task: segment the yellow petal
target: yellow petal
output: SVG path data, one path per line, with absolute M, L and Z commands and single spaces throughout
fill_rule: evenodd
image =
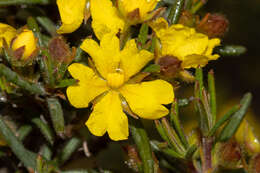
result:
M 118 10 L 115 8 L 110 0 L 91 0 L 90 2 L 91 6 L 90 7 L 92 18 L 92 27 L 95 33 L 95 34 L 100 41 L 105 34 L 110 33 L 114 34 L 113 35 L 117 34 L 120 30 L 124 30 L 125 24 L 123 20 L 119 17 Z
M 93 60 L 98 71 L 105 79 L 109 73 L 113 73 L 116 72 L 116 71 L 119 66 L 120 59 L 119 54 L 120 49 L 119 46 L 119 39 L 115 36 L 111 34 L 106 34 L 102 39 L 99 46 L 94 40 L 90 39 L 85 39 L 81 46 L 81 48 L 89 54 Z
M 125 76 L 124 75 L 126 81 L 132 76 L 139 72 L 149 61 L 153 59 L 153 54 L 148 51 L 144 50 L 139 51 L 136 46 L 135 40 L 133 38 L 132 40 L 128 41 L 125 46 L 123 50 L 120 53 L 121 60 L 120 63 L 120 68 L 122 69 Z
M 126 18 L 127 16 L 127 15 L 137 9 L 139 9 L 141 20 L 144 20 L 148 14 L 150 12 L 155 8 L 158 2 L 157 0 L 118 0 L 118 5 L 121 12 Z
M 94 73 L 92 69 L 82 64 L 76 63 L 74 63 L 68 67 L 68 71 L 69 71 L 73 78 L 74 78 L 80 81 L 75 85 L 67 87 L 67 96 L 70 102 L 73 106 L 77 108 L 81 108 L 88 107 L 89 102 L 91 102 L 94 98 L 108 90 L 107 86 L 105 81 L 100 78 Z
M 24 60 L 30 57 L 36 49 L 37 47 L 37 41 L 32 31 L 33 30 L 24 29 L 21 33 L 20 32 L 14 40 L 13 40 L 12 44 L 12 48 L 15 52 L 15 50 L 20 48 L 24 46 L 26 46 L 25 47 L 22 58 Z
M 91 133 L 97 136 L 103 136 L 106 131 L 107 131 L 110 138 L 115 141 L 127 139 L 129 134 L 128 125 L 128 120 L 122 109 L 121 102 L 118 93 L 114 91 L 110 91 L 103 97 L 94 107 L 94 109 L 89 118 L 86 124 L 89 129 Z
M 86 0 L 57 0 L 57 3 L 59 11 L 61 17 L 62 25 L 57 31 L 57 33 L 61 34 L 66 33 L 70 33 L 74 31 L 79 28 L 83 20 L 84 16 L 84 12 L 86 5 Z
M 219 46 L 221 41 L 219 40 L 221 39 L 216 38 L 214 39 L 210 39 L 208 45 L 207 49 L 205 53 L 205 55 L 209 57 L 209 60 L 215 60 L 219 58 L 219 55 L 217 54 L 212 55 L 212 54 L 214 47 Z
M 16 33 L 16 29 L 9 25 L 2 23 L 0 23 L 0 48 L 3 47 L 3 39 L 5 39 L 8 45 L 9 46 L 12 39 L 15 37 Z
M 163 106 L 162 104 L 168 104 L 172 102 L 174 98 L 174 94 L 172 85 L 165 81 L 161 80 L 154 80 L 156 81 L 144 82 L 140 84 L 127 84 L 120 89 L 120 91 L 124 98 L 125 98 L 131 109 L 134 113 L 143 118 L 150 119 L 157 119 L 162 117 L 168 114 L 168 109 Z
M 158 18 L 154 21 L 149 23 L 149 25 L 155 32 L 158 37 L 161 38 L 165 32 L 166 29 L 168 29 L 168 23 L 164 18 L 160 17 L 161 18 Z
M 200 67 L 204 67 L 208 62 L 208 58 L 207 57 L 202 55 L 198 55 L 194 54 L 195 55 L 189 55 L 185 57 L 184 58 L 182 64 L 181 64 L 183 68 L 196 68 L 200 66 Z

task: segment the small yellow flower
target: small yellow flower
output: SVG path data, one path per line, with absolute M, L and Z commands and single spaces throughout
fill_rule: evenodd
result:
M 84 13 L 85 9 L 88 4 L 86 2 L 90 0 L 57 0 L 57 3 L 58 7 L 62 22 L 62 26 L 57 30 L 57 33 L 61 34 L 66 33 L 70 33 L 74 31 L 78 28 L 79 28 L 84 18 Z
M 108 132 L 108 134 L 112 140 L 123 140 L 128 138 L 128 121 L 127 117 L 123 111 L 122 105 L 128 104 L 132 112 L 143 118 L 150 119 L 156 119 L 164 116 L 168 114 L 168 109 L 161 104 L 168 104 L 172 102 L 174 98 L 173 87 L 168 83 L 166 81 L 160 80 L 145 82 L 135 84 L 128 82 L 130 78 L 139 72 L 147 63 L 153 59 L 153 54 L 145 50 L 138 51 L 134 38 L 127 42 L 123 50 L 120 50 L 119 43 L 119 39 L 115 36 L 111 34 L 107 34 L 101 40 L 100 45 L 92 39 L 86 39 L 80 47 L 91 56 L 97 70 L 95 71 L 87 66 L 77 63 L 70 65 L 68 69 L 73 78 L 77 79 L 79 82 L 75 85 L 71 86 L 67 88 L 67 95 L 70 102 L 75 108 L 84 108 L 89 106 L 89 103 L 99 96 L 98 102 L 94 106 L 94 108 L 86 124 L 92 134 L 97 136 L 101 136 Z
M 17 51 L 20 48 L 24 47 L 24 49 L 22 53 L 21 60 L 25 60 L 29 58 L 37 48 L 37 40 L 34 35 L 32 31 L 28 29 L 24 29 L 21 33 L 19 33 L 13 41 L 11 47 L 13 51 Z
M 215 60 L 219 58 L 219 55 L 216 54 L 212 55 L 214 47 L 220 45 L 220 39 L 216 38 L 210 39 L 206 35 L 196 32 L 195 29 L 184 26 L 180 24 L 172 25 L 169 28 L 167 21 L 163 18 L 157 18 L 159 19 L 149 24 L 155 32 L 157 36 L 161 42 L 162 48 L 161 52 L 162 56 L 168 55 L 176 57 L 182 61 L 182 68 L 189 68 L 193 67 L 195 68 L 199 66 L 203 67 L 211 60 Z
M 124 32 L 130 24 L 131 25 L 135 25 L 133 24 L 141 23 L 151 18 L 152 18 L 153 14 L 149 13 L 157 6 L 158 0 L 118 0 L 118 8 L 117 8 L 112 4 L 111 0 L 90 0 L 91 4 L 90 8 L 93 21 L 92 22 L 92 27 L 97 37 L 101 40 L 102 36 L 108 33 L 117 34 L 119 31 Z
M 3 46 L 3 40 L 4 38 L 7 43 L 9 47 L 11 41 L 16 35 L 16 29 L 12 27 L 9 25 L 2 23 L 0 23 L 0 48 L 4 47 Z

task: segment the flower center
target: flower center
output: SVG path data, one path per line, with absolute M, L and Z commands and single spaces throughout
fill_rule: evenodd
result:
M 109 73 L 107 76 L 107 82 L 110 87 L 116 89 L 114 88 L 119 88 L 122 84 L 123 86 L 124 80 L 124 76 L 123 74 L 119 72 L 114 72 L 116 73 Z

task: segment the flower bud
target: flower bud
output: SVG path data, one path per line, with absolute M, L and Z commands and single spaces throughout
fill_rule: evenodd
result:
M 211 38 L 218 37 L 223 37 L 226 32 L 228 31 L 229 23 L 229 22 L 224 15 L 218 14 L 212 14 L 208 13 L 200 22 L 197 26 L 196 28 L 198 31 L 207 35 Z
M 168 55 L 164 56 L 158 59 L 158 65 L 160 65 L 160 70 L 161 74 L 167 77 L 173 77 L 180 71 L 181 67 L 181 65 L 182 61 L 178 60 L 176 57 Z
M 224 143 L 218 143 L 216 146 L 214 158 L 217 160 L 218 165 L 219 165 L 225 168 L 230 169 L 234 169 L 239 168 L 241 161 L 241 153 L 239 145 L 236 141 L 231 139 L 231 140 L 228 141 Z
M 12 42 L 11 47 L 11 48 L 14 52 L 14 56 L 19 60 L 26 60 L 30 58 L 37 49 L 37 40 L 34 35 L 32 31 L 28 29 L 24 29 L 21 33 L 18 34 Z
M 183 11 L 180 18 L 178 23 L 189 27 L 194 27 L 196 20 L 195 16 L 191 13 L 188 11 Z
M 158 9 L 154 11 L 153 11 L 159 1 L 160 0 L 118 0 L 117 3 L 119 11 L 128 23 L 133 24 L 142 23 L 140 22 L 146 21 L 151 19 L 155 16 L 159 14 L 163 9 Z
M 254 133 L 252 128 L 246 120 L 244 120 L 241 124 L 237 132 L 236 133 L 235 137 L 238 142 L 238 143 L 242 144 L 245 148 L 245 149 L 249 155 L 260 152 L 260 145 L 259 141 Z

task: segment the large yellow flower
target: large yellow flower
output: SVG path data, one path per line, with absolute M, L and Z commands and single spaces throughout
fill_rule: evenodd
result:
M 150 82 L 135 83 L 129 82 L 129 79 L 140 71 L 147 63 L 153 59 L 153 54 L 145 50 L 139 51 L 136 46 L 135 40 L 131 40 L 127 42 L 123 50 L 120 50 L 119 44 L 119 40 L 115 35 L 107 34 L 101 40 L 100 45 L 92 39 L 86 39 L 80 47 L 87 52 L 91 56 L 97 70 L 92 69 L 87 66 L 77 63 L 70 65 L 68 69 L 73 78 L 77 79 L 79 82 L 75 85 L 71 86 L 67 88 L 67 95 L 70 102 L 75 108 L 84 108 L 89 106 L 89 103 L 95 99 L 97 102 L 86 124 L 93 135 L 101 136 L 108 132 L 108 134 L 112 140 L 123 140 L 128 138 L 128 121 L 127 117 L 123 111 L 122 105 L 128 104 L 132 112 L 141 117 L 147 119 L 156 119 L 168 114 L 168 109 L 161 104 L 168 104 L 172 102 L 174 98 L 173 88 L 172 85 L 162 80 L 148 81 Z
M 120 31 L 124 31 L 131 25 L 137 24 L 152 18 L 154 14 L 150 12 L 156 7 L 158 0 L 117 0 L 118 8 L 114 6 L 111 0 L 57 0 L 57 3 L 59 10 L 62 22 L 62 26 L 56 31 L 59 33 L 70 33 L 76 30 L 81 24 L 83 20 L 84 16 L 85 7 L 89 5 L 88 1 L 90 1 L 90 8 L 92 19 L 92 26 L 96 35 L 100 40 L 103 35 L 109 33 L 115 34 Z
M 195 29 L 184 26 L 180 24 L 172 25 L 169 28 L 167 21 L 163 18 L 159 18 L 155 21 L 150 23 L 150 25 L 155 32 L 157 36 L 160 40 L 162 47 L 161 53 L 163 57 L 167 55 L 176 57 L 182 61 L 182 68 L 189 68 L 193 67 L 195 68 L 199 66 L 203 67 L 211 60 L 215 60 L 219 58 L 219 55 L 215 54 L 212 54 L 214 47 L 220 45 L 220 39 L 216 38 L 210 40 L 207 35 L 202 34 L 195 31 Z

